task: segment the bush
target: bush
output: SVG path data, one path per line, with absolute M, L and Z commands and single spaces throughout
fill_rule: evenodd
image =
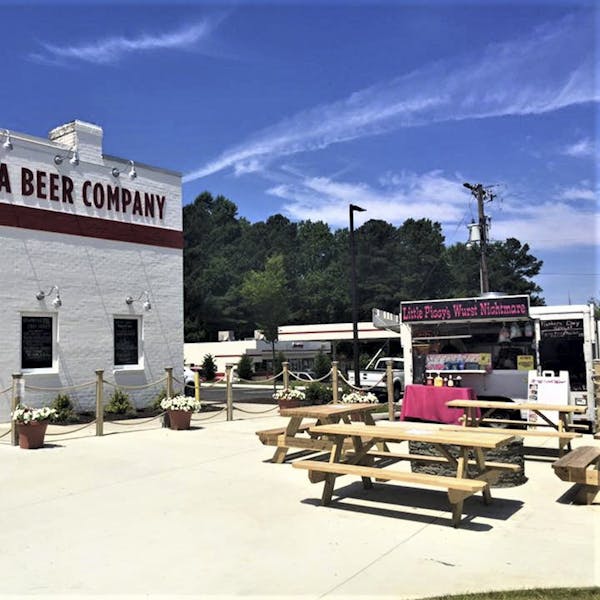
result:
M 70 423 L 78 421 L 78 418 L 74 411 L 73 405 L 68 395 L 66 394 L 58 394 L 57 396 L 51 404 L 51 408 L 55 410 L 56 413 L 51 420 L 55 422 Z
M 204 356 L 202 365 L 202 369 L 205 375 L 207 381 L 214 381 L 216 375 L 217 369 L 213 356 L 210 353 Z
M 305 386 L 305 390 L 306 400 L 308 404 L 326 404 L 332 401 L 333 397 L 333 393 L 332 388 L 318 382 L 312 382 Z
M 135 413 L 135 409 L 129 399 L 129 395 L 119 389 L 116 389 L 111 396 L 110 400 L 104 410 L 105 414 L 125 415 Z
M 167 397 L 167 393 L 166 388 L 162 388 L 158 393 L 152 402 L 151 407 L 154 410 L 161 411 L 162 413 L 162 408 L 160 404 L 163 399 Z
M 253 376 L 253 362 L 251 358 L 247 355 L 243 355 L 238 362 L 237 367 L 237 372 L 240 379 L 250 380 Z

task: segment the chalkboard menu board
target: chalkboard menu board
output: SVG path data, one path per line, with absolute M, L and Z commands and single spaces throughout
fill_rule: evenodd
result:
M 49 368 L 53 366 L 52 356 L 53 344 L 53 330 L 52 317 L 45 317 L 23 316 L 22 321 L 21 347 L 22 351 L 21 362 L 23 369 L 44 368 Z
M 583 319 L 564 319 L 562 320 L 540 320 L 540 329 L 542 339 L 553 338 L 570 339 L 583 337 Z
M 114 364 L 119 365 L 138 364 L 139 360 L 138 337 L 138 319 L 118 319 L 117 317 L 114 321 Z

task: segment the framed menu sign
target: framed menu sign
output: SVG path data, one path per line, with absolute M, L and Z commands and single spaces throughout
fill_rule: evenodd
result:
M 53 318 L 50 316 L 22 316 L 21 321 L 21 364 L 23 369 L 50 368 L 53 366 Z
M 561 320 L 540 320 L 540 327 L 541 337 L 545 339 L 551 338 L 574 339 L 583 338 L 584 334 L 583 325 L 583 319 L 565 319 Z
M 130 365 L 139 363 L 139 342 L 138 331 L 139 323 L 137 318 L 114 318 L 114 365 Z

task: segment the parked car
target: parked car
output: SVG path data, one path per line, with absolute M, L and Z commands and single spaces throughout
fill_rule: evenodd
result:
M 290 374 L 292 376 L 292 380 L 297 379 L 297 380 L 312 381 L 316 380 L 316 374 L 312 371 L 291 371 Z

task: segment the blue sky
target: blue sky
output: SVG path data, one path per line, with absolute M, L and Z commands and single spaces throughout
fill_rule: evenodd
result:
M 348 226 L 348 203 L 358 204 L 368 211 L 355 216 L 357 225 L 372 217 L 400 225 L 407 218 L 427 217 L 441 222 L 448 243 L 467 240 L 467 225 L 477 214 L 476 203 L 462 182 L 494 185 L 495 199 L 486 205 L 493 241 L 514 237 L 531 245 L 533 254 L 545 262 L 538 279 L 548 304 L 579 303 L 600 295 L 598 272 L 598 103 L 600 99 L 598 43 L 600 11 L 595 1 L 506 1 L 286 2 L 90 3 L 1 2 L 3 88 L 0 97 L 0 128 L 42 136 L 57 125 L 79 118 L 103 126 L 105 153 L 183 172 L 185 204 L 205 190 L 226 196 L 238 205 L 240 215 L 254 222 L 280 212 L 293 220 L 324 220 L 334 228 Z

